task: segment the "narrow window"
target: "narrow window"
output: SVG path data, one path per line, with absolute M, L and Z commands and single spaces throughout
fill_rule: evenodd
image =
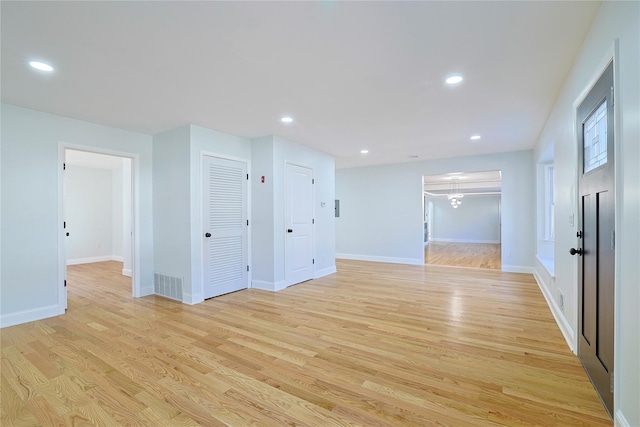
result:
M 549 240 L 551 241 L 555 240 L 555 184 L 554 186 L 555 175 L 553 163 L 544 167 L 545 175 L 545 240 Z

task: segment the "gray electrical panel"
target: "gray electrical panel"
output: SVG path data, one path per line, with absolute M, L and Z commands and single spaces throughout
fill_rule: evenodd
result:
M 334 206 L 335 212 L 335 217 L 340 217 L 340 202 L 339 200 L 335 200 L 335 208 Z

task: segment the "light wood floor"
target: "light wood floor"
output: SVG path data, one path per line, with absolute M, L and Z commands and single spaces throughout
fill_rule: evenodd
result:
M 501 244 L 468 243 L 431 241 L 425 248 L 425 264 L 451 266 L 493 269 L 501 270 Z
M 3 329 L 1 347 L 2 356 L 0 422 L 2 426 L 62 425 L 203 426 L 356 426 L 562 426 L 571 425 L 608 426 L 612 425 L 577 358 L 569 351 L 534 280 L 528 275 L 479 270 L 338 261 L 338 273 L 275 293 L 248 289 L 191 306 L 154 296 L 132 299 L 130 280 L 118 275 L 118 262 L 69 267 L 69 310 L 63 316 Z

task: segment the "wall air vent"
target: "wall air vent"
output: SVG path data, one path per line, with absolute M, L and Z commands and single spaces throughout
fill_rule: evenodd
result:
M 154 292 L 155 294 L 179 301 L 182 301 L 183 295 L 183 279 L 163 274 L 158 273 L 154 273 Z

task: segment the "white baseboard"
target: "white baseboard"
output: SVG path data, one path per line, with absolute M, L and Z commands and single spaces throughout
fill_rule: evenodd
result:
M 458 239 L 438 238 L 431 238 L 431 241 L 438 242 L 443 242 L 464 243 L 475 243 L 496 244 L 501 244 L 500 240 L 484 240 L 462 239 Z
M 564 314 L 556 302 L 555 298 L 553 298 L 551 291 L 548 286 L 537 271 L 534 271 L 533 275 L 545 299 L 556 322 L 563 336 L 569 347 L 574 354 L 577 354 L 577 350 L 575 347 L 575 335 L 574 331 L 564 315 Z
M 258 280 L 252 280 L 251 285 L 252 288 L 274 292 L 276 292 L 286 288 L 287 286 L 285 281 L 274 282 L 270 282 Z
M 364 261 L 376 262 L 389 263 L 401 264 L 420 265 L 424 265 L 424 259 L 404 258 L 386 257 L 365 255 L 351 254 L 346 254 L 338 253 L 335 255 L 337 259 L 342 259 Z
M 616 427 L 631 427 L 631 425 L 620 410 L 616 410 L 618 411 L 615 411 L 615 418 L 614 423 Z
M 122 275 L 129 277 L 132 277 L 132 270 L 130 269 L 122 269 Z
M 533 267 L 525 266 L 503 265 L 501 271 L 505 272 L 520 273 L 534 274 L 535 269 Z
M 107 255 L 102 256 L 90 257 L 70 259 L 66 260 L 66 265 L 74 265 L 92 263 L 102 262 L 109 261 L 116 261 L 123 262 L 123 258 L 121 256 Z
M 332 266 L 318 270 L 315 273 L 315 277 L 313 278 L 320 278 L 337 272 L 336 266 L 334 265 Z
M 153 286 L 149 286 L 151 287 L 145 287 L 140 289 L 140 297 L 151 295 L 155 294 L 155 290 Z
M 59 305 L 56 304 L 39 308 L 1 315 L 0 320 L 0 328 L 12 326 L 57 316 L 64 313 L 64 309 L 60 310 Z
M 183 297 L 182 301 L 184 304 L 193 305 L 200 303 L 204 301 L 204 298 L 202 294 L 193 294 L 183 293 Z

